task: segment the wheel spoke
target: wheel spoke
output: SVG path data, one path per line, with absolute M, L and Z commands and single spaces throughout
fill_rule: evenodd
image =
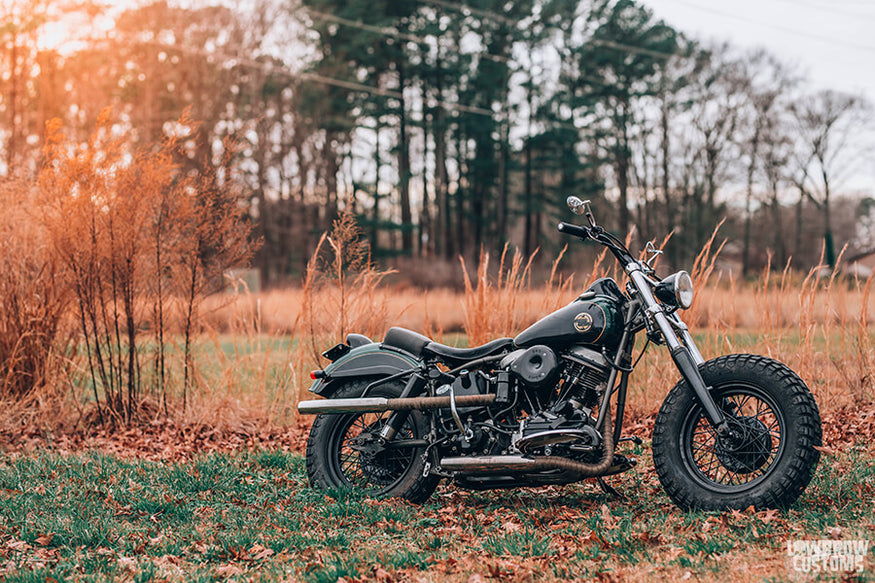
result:
M 779 417 L 766 400 L 747 390 L 740 390 L 724 393 L 721 397 L 722 407 L 740 437 L 735 444 L 729 444 L 720 439 L 716 432 L 700 413 L 690 420 L 687 444 L 688 457 L 703 478 L 716 485 L 734 488 L 745 485 L 765 475 L 776 461 L 783 437 L 783 429 Z

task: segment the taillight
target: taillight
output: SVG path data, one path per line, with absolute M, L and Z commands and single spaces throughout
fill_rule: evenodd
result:
M 312 380 L 323 378 L 325 374 L 323 370 L 313 370 L 315 371 L 311 371 L 310 376 Z

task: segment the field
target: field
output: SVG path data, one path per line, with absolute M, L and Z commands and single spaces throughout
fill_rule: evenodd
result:
M 259 450 L 201 455 L 176 463 L 114 456 L 97 452 L 62 455 L 50 452 L 5 459 L 0 467 L 0 529 L 3 533 L 3 575 L 7 582 L 81 580 L 244 580 L 361 581 L 509 581 L 595 579 L 601 581 L 724 580 L 731 571 L 733 581 L 783 580 L 797 578 L 786 542 L 807 539 L 872 539 L 875 519 L 871 502 L 875 489 L 872 444 L 852 446 L 825 457 L 814 481 L 799 503 L 787 512 L 682 513 L 660 491 L 645 447 L 630 452 L 642 458 L 642 468 L 612 481 L 626 497 L 613 500 L 592 484 L 495 493 L 467 493 L 444 487 L 422 508 L 396 501 L 375 501 L 338 491 L 333 498 L 308 488 L 301 455 L 279 450 Z M 871 552 L 861 580 L 872 577 Z
M 871 540 L 875 531 L 875 448 L 870 439 L 875 431 L 873 327 L 869 318 L 871 281 L 817 279 L 787 272 L 741 283 L 699 271 L 697 302 L 686 317 L 706 358 L 728 352 L 760 352 L 788 362 L 808 382 L 824 415 L 825 440 L 819 473 L 798 503 L 788 511 L 684 513 L 675 508 L 659 487 L 648 451 L 653 415 L 677 375 L 662 348 L 651 346 L 632 379 L 627 432 L 644 438 L 644 446 L 624 446 L 620 451 L 639 459 L 639 467 L 610 481 L 625 497 L 612 499 L 592 481 L 572 486 L 473 494 L 445 486 L 422 508 L 395 501 L 374 501 L 337 491 L 334 498 L 308 488 L 301 451 L 309 420 L 298 418 L 294 406 L 309 386 L 308 370 L 324 365 L 317 354 L 353 330 L 379 338 L 390 324 L 426 331 L 449 344 L 473 344 L 518 331 L 552 309 L 570 301 L 585 282 L 553 279 L 546 285 L 531 286 L 521 266 L 509 259 L 498 278 L 482 268 L 464 292 L 387 287 L 373 274 L 343 283 L 331 279 L 300 289 L 212 297 L 204 308 L 206 324 L 194 343 L 197 387 L 184 411 L 177 407 L 169 419 L 147 397 L 142 408 L 152 416 L 125 429 L 97 425 L 86 392 L 36 395 L 38 401 L 9 406 L 3 431 L 5 452 L 0 459 L 0 551 L 4 581 L 148 580 L 463 581 L 594 580 L 726 580 L 810 580 L 814 575 L 795 572 L 786 544 L 801 540 Z M 864 572 L 839 574 L 847 580 L 873 580 L 873 553 L 869 549 Z M 170 343 L 168 371 L 184 357 L 178 343 Z

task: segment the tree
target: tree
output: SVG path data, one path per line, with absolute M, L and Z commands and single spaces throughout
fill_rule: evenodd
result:
M 760 50 L 751 54 L 741 63 L 744 85 L 743 91 L 747 98 L 742 111 L 743 125 L 749 134 L 742 139 L 742 150 L 747 158 L 742 263 L 742 274 L 747 275 L 750 269 L 753 207 L 755 200 L 755 187 L 759 173 L 765 178 L 768 194 L 767 198 L 773 221 L 773 243 L 781 266 L 787 259 L 783 239 L 783 222 L 780 211 L 779 190 L 787 158 L 786 121 L 782 115 L 786 108 L 785 102 L 795 82 L 781 62 L 765 51 Z
M 808 96 L 801 100 L 793 107 L 801 149 L 796 181 L 801 193 L 822 212 L 826 260 L 830 266 L 834 266 L 836 258 L 831 213 L 831 202 L 837 183 L 854 162 L 853 152 L 849 152 L 849 147 L 869 113 L 869 104 L 860 97 L 831 90 L 824 90 Z
M 587 32 L 580 47 L 575 52 L 575 63 L 579 72 L 572 106 L 584 109 L 591 117 L 591 129 L 601 134 L 607 160 L 611 163 L 619 199 L 618 229 L 625 234 L 630 226 L 629 180 L 632 160 L 630 132 L 637 122 L 638 109 L 643 98 L 655 96 L 659 91 L 658 81 L 662 63 L 676 51 L 678 46 L 678 33 L 664 22 L 655 20 L 649 10 L 631 0 L 596 0 L 587 18 Z

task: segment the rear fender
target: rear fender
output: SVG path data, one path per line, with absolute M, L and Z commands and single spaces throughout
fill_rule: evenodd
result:
M 353 348 L 348 352 L 325 368 L 323 377 L 316 380 L 309 390 L 318 395 L 326 398 L 330 398 L 343 381 L 351 378 L 374 377 L 384 377 L 419 368 L 422 363 L 411 356 L 404 353 L 383 347 L 378 343 L 370 343 Z

